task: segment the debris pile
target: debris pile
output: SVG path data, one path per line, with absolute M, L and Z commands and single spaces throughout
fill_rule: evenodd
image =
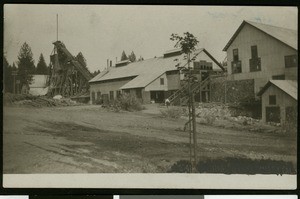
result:
M 228 117 L 227 119 L 231 121 L 242 123 L 244 125 L 250 125 L 260 122 L 260 120 L 245 116 L 239 116 L 235 117 Z
M 78 104 L 74 101 L 70 99 L 66 98 L 56 99 L 48 98 L 45 96 L 35 96 L 28 94 L 5 94 L 4 99 L 4 103 L 7 105 L 18 105 L 22 106 L 39 107 L 44 107 L 63 106 L 70 106 Z
M 229 108 L 226 105 L 218 103 L 210 103 L 202 104 L 201 102 L 196 110 L 196 113 L 197 117 L 202 118 L 204 118 L 212 116 L 219 119 L 226 119 L 232 116 L 231 115 Z

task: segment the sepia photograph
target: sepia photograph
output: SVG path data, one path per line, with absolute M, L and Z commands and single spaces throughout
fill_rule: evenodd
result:
M 93 187 L 108 188 L 160 188 L 154 183 L 164 183 L 164 188 L 211 188 L 219 183 L 227 189 L 229 177 L 237 177 L 231 186 L 241 185 L 245 188 L 268 188 L 267 181 L 255 180 L 255 176 L 271 177 L 270 183 L 282 183 L 273 187 L 292 188 L 296 186 L 297 163 L 298 55 L 298 7 L 270 6 L 209 6 L 105 5 L 5 4 L 4 8 L 3 101 L 3 180 L 5 186 L 14 187 L 20 182 L 22 187 L 33 186 L 56 187 L 55 183 L 75 183 L 88 189 L 89 177 L 100 176 L 101 181 L 94 182 Z M 79 178 L 77 174 L 87 174 L 87 178 Z M 53 181 L 44 180 L 44 176 L 50 176 Z M 214 181 L 207 180 L 210 175 L 215 176 Z M 136 180 L 139 175 L 143 176 L 144 181 Z M 71 177 L 68 182 L 64 176 Z M 241 176 L 251 180 L 242 180 Z M 35 185 L 27 180 L 31 178 Z M 118 181 L 119 175 L 124 180 Z

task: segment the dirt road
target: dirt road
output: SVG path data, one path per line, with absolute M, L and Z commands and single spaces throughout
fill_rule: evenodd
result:
M 166 119 L 157 114 L 150 111 L 138 112 L 110 112 L 98 106 L 80 106 L 45 108 L 4 107 L 4 131 L 3 135 L 4 149 L 4 173 L 99 173 L 132 172 L 136 173 L 145 172 L 166 172 L 176 161 L 189 159 L 188 134 L 182 131 L 185 120 L 181 119 Z M 287 136 L 275 134 L 266 134 L 258 132 L 249 132 L 202 125 L 198 124 L 199 158 L 244 157 L 254 159 L 269 159 L 296 162 L 296 140 Z

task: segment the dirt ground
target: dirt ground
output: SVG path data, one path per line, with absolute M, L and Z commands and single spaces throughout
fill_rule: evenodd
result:
M 98 106 L 90 105 L 76 106 L 44 108 L 8 107 L 4 107 L 3 158 L 4 165 L 3 167 L 4 173 L 114 173 L 118 172 L 123 173 L 163 173 L 168 171 L 177 161 L 189 159 L 189 134 L 182 130 L 186 119 L 172 119 L 162 118 L 157 107 L 153 106 L 141 112 L 112 112 Z M 288 161 L 296 164 L 296 139 L 290 136 L 276 133 L 266 133 L 251 131 L 242 131 L 238 129 L 228 128 L 198 124 L 198 159 L 213 158 L 239 157 L 255 159 L 267 159 Z

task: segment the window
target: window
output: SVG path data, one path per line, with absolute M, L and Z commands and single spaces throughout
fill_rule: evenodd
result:
M 243 72 L 242 71 L 242 68 L 241 61 L 234 62 L 234 60 L 231 64 L 232 70 L 232 74 L 239 73 Z
M 239 61 L 238 50 L 239 49 L 233 49 L 233 61 L 235 62 Z
M 298 63 L 298 60 L 297 55 L 288 55 L 290 56 L 285 56 L 285 67 L 288 68 L 293 67 L 297 67 Z
M 261 59 L 259 58 L 252 58 L 249 60 L 250 72 L 261 71 Z
M 136 89 L 136 97 L 140 99 L 142 98 L 142 89 Z
M 101 92 L 99 90 L 97 93 L 97 100 L 100 100 L 101 98 Z
M 255 46 L 251 46 L 251 58 L 253 59 L 258 58 L 258 54 L 257 47 L 255 44 Z
M 119 89 L 117 92 L 117 97 L 118 99 L 121 95 L 121 91 Z
M 164 85 L 164 78 L 160 78 L 160 85 Z
M 261 60 L 258 56 L 257 46 L 255 45 L 256 46 L 251 46 L 251 59 L 249 59 L 250 72 L 261 71 Z
M 276 105 L 276 95 L 269 95 L 269 104 L 272 105 Z
M 109 92 L 110 96 L 110 100 L 114 100 L 114 91 L 111 91 Z

